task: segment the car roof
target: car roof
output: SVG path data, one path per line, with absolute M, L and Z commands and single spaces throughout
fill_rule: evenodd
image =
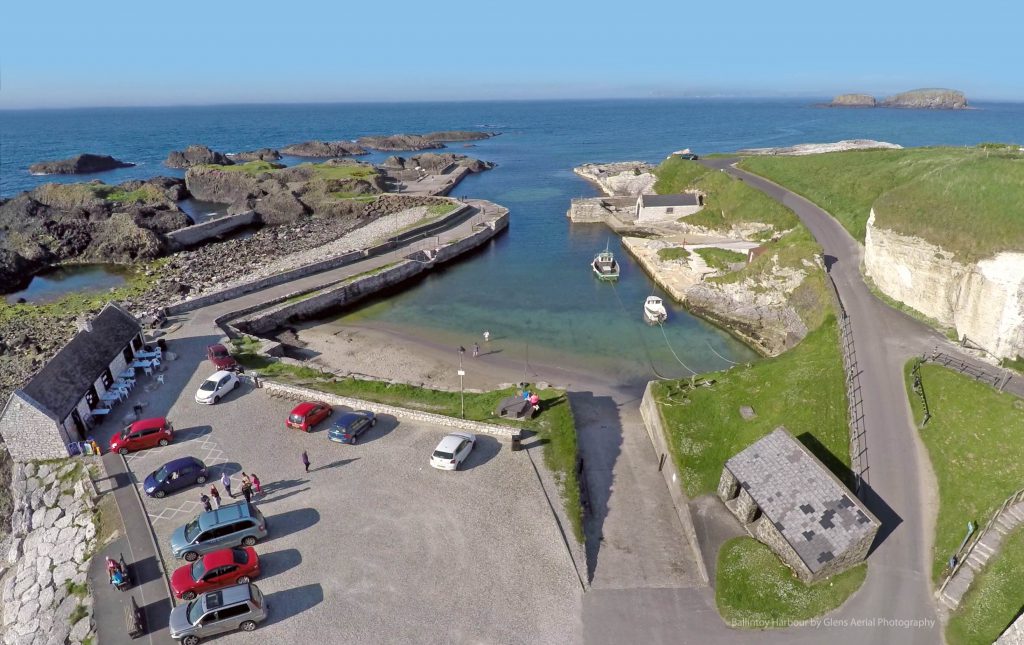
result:
M 214 344 L 208 346 L 208 351 L 227 351 L 226 347 L 222 344 L 218 343 Z
M 165 463 L 163 466 L 169 470 L 174 470 L 188 465 L 197 464 L 204 468 L 205 468 L 205 464 L 197 458 L 190 456 L 178 458 Z
M 204 512 L 199 515 L 198 520 L 201 529 L 204 530 L 230 522 L 257 516 L 259 512 L 248 503 L 244 502 L 225 505 L 211 511 Z
M 235 563 L 235 556 L 232 548 L 228 548 L 206 554 L 203 558 L 203 563 L 208 570 Z
M 162 417 L 157 417 L 155 418 L 151 418 L 139 420 L 134 422 L 130 425 L 130 429 L 133 431 L 163 427 L 167 422 L 166 418 Z
M 462 433 L 452 433 L 445 436 L 437 446 L 437 450 L 442 450 L 448 452 L 454 451 L 463 440 L 470 439 L 472 436 Z
M 233 374 L 233 373 L 227 370 L 220 370 L 210 376 L 207 380 L 216 380 L 218 381 L 222 379 L 226 376 Z
M 355 411 L 347 412 L 340 416 L 336 422 L 336 425 L 340 425 L 360 419 L 368 418 L 372 418 L 373 413 L 365 410 L 357 410 Z
M 214 592 L 210 592 L 203 595 L 203 602 L 204 610 L 212 609 L 228 605 L 232 605 L 243 601 L 247 601 L 251 598 L 250 583 L 245 583 L 223 588 Z
M 314 407 L 318 405 L 326 405 L 319 402 L 303 402 L 296 406 L 293 410 L 291 414 L 305 415 Z

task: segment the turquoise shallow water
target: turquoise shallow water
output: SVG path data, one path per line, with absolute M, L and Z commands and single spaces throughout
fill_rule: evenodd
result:
M 655 370 L 671 377 L 689 374 L 671 354 L 670 345 L 686 365 L 700 372 L 755 358 L 751 351 L 727 334 L 673 307 L 664 333 L 640 320 L 642 301 L 657 289 L 619 247 L 616 237 L 600 225 L 570 225 L 564 215 L 571 197 L 593 195 L 596 190 L 570 172 L 580 163 L 636 159 L 655 162 L 685 146 L 699 153 L 854 138 L 873 138 L 906 145 L 971 145 L 985 141 L 1024 141 L 1024 104 L 978 104 L 979 110 L 952 112 L 818 109 L 803 100 L 620 100 L 608 101 L 490 102 L 464 103 L 225 106 L 178 108 L 0 111 L 0 194 L 8 196 L 46 181 L 73 181 L 77 179 L 32 177 L 27 171 L 28 164 L 87 151 L 113 155 L 138 166 L 90 176 L 110 183 L 160 174 L 181 176 L 160 164 L 170 150 L 201 142 L 225 153 L 314 139 L 352 139 L 363 135 L 455 129 L 494 129 L 504 134 L 468 148 L 453 143 L 451 149 L 498 163 L 497 169 L 468 178 L 455 192 L 489 199 L 512 209 L 510 230 L 474 255 L 430 275 L 407 290 L 342 317 L 338 322 L 386 323 L 414 336 L 469 346 L 487 328 L 513 354 L 545 355 L 629 380 L 650 378 Z M 623 277 L 615 288 L 594 281 L 587 263 L 609 241 L 623 265 Z M 375 154 L 363 159 L 379 161 L 387 155 Z

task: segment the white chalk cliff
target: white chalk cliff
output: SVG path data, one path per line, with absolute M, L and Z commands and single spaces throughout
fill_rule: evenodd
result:
M 867 224 L 865 240 L 865 271 L 882 292 L 946 326 L 953 327 L 960 337 L 964 336 L 1000 358 L 1013 358 L 1024 354 L 1024 252 L 1001 252 L 992 257 L 970 264 L 957 260 L 952 253 L 917 237 L 904 235 L 877 226 L 873 208 Z

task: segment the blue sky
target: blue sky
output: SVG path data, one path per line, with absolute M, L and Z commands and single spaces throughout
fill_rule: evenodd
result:
M 188 0 L 173 2 L 35 2 L 11 0 L 0 7 L 0 104 L 1 108 L 278 102 L 714 96 L 825 96 L 849 90 L 879 95 L 920 87 L 950 87 L 964 90 L 970 99 L 1024 100 L 1023 3 L 989 0 L 974 2 L 874 0 L 846 3 L 776 0 L 603 2 L 517 1 L 351 2 Z

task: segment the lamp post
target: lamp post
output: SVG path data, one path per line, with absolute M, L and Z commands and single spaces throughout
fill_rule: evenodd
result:
M 460 380 L 460 393 L 461 413 L 461 417 L 465 419 L 464 390 L 464 378 L 465 372 L 463 368 L 463 356 L 465 352 L 465 348 L 463 346 L 459 346 L 458 350 L 459 358 L 459 368 L 458 373 Z

